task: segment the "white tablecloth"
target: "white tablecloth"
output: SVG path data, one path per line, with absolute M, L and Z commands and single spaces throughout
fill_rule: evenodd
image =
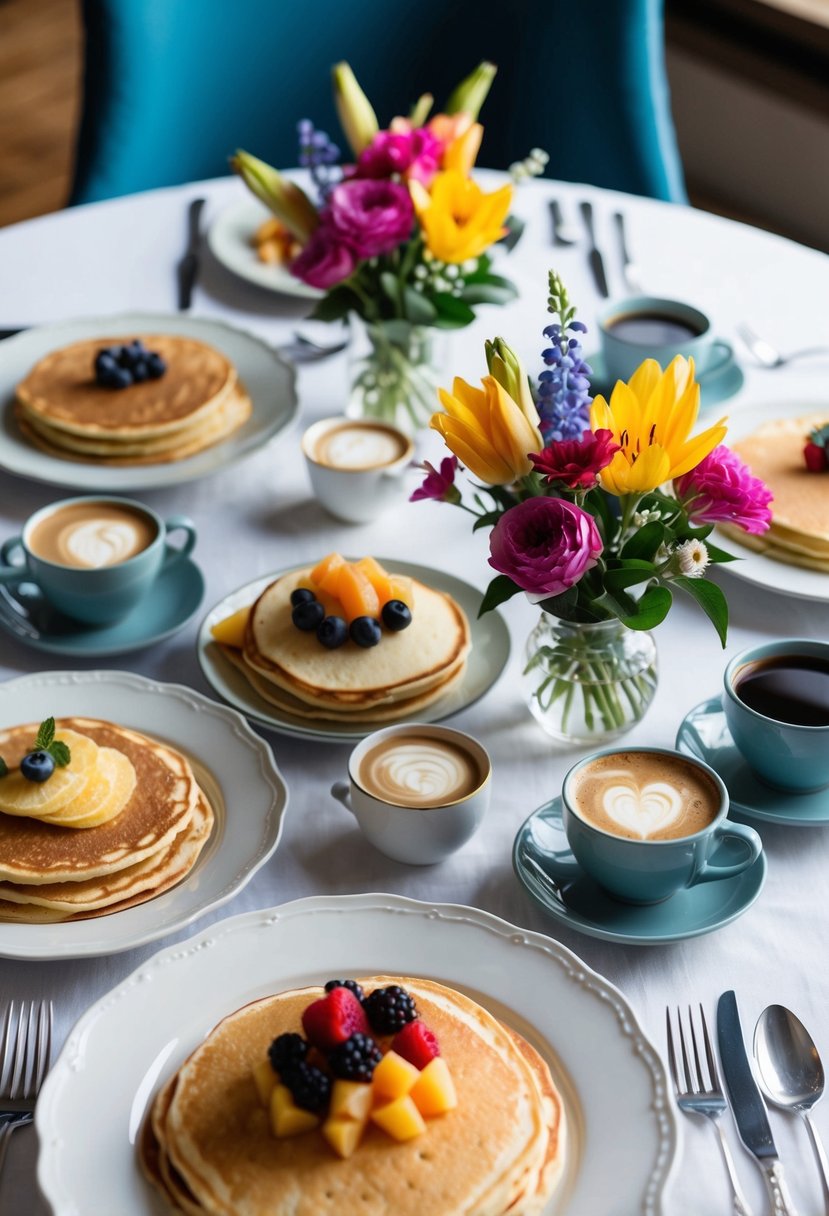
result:
M 528 812 L 555 794 L 575 753 L 557 752 L 529 716 L 519 693 L 519 655 L 536 614 L 522 599 L 504 608 L 514 640 L 510 668 L 487 697 L 455 720 L 484 741 L 494 759 L 493 799 L 488 819 L 477 837 L 445 864 L 424 870 L 395 864 L 368 847 L 327 789 L 344 771 L 347 748 L 271 737 L 274 754 L 290 786 L 291 803 L 282 844 L 272 861 L 220 915 L 225 916 L 310 894 L 387 890 L 424 899 L 477 905 L 520 925 L 552 933 L 622 989 L 660 1050 L 664 1049 L 665 1002 L 703 1001 L 710 1017 L 724 988 L 736 988 L 747 1032 L 766 1003 L 781 1002 L 797 1011 L 829 1058 L 829 979 L 825 945 L 829 929 L 829 834 L 816 830 L 763 827 L 770 874 L 760 901 L 743 918 L 719 932 L 681 944 L 652 948 L 620 947 L 565 931 L 535 908 L 514 879 L 509 858 L 514 834 Z M 301 414 L 298 426 L 256 456 L 204 482 L 144 496 L 160 512 L 188 511 L 200 526 L 197 558 L 207 577 L 205 608 L 253 577 L 334 549 L 403 556 L 447 568 L 483 587 L 487 579 L 485 536 L 471 537 L 464 513 L 431 503 L 404 507 L 370 526 L 339 526 L 312 500 L 296 442 L 301 427 L 344 406 L 345 357 L 300 371 Z M 576 220 L 576 198 L 592 197 L 614 294 L 623 293 L 611 230 L 611 213 L 620 206 L 628 217 L 629 239 L 650 293 L 691 300 L 710 313 L 718 334 L 732 340 L 742 319 L 786 348 L 828 340 L 829 269 L 824 256 L 773 236 L 693 210 L 558 184 L 555 191 Z M 206 222 L 243 193 L 238 181 L 224 180 L 126 198 L 34 220 L 0 232 L 0 328 L 134 308 L 172 310 L 176 307 L 174 266 L 184 247 L 188 200 L 207 195 Z M 658 695 L 644 723 L 627 737 L 631 743 L 671 746 L 684 711 L 719 688 L 725 660 L 747 644 L 782 635 L 829 637 L 829 606 L 764 593 L 723 574 L 733 618 L 726 655 L 707 621 L 681 597 L 658 634 L 661 677 Z M 527 219 L 526 235 L 504 269 L 520 286 L 520 300 L 504 310 L 482 309 L 474 326 L 452 338 L 451 372 L 475 379 L 483 372 L 483 337 L 503 333 L 534 369 L 540 367 L 548 266 L 559 268 L 589 325 L 599 304 L 582 249 L 551 249 L 546 204 L 552 184 L 532 183 L 518 192 L 515 209 Z M 9 998 L 55 997 L 58 1044 L 84 1009 L 158 947 L 107 958 L 39 964 L 0 961 L 0 1004 Z M 207 257 L 194 300 L 194 315 L 222 316 L 275 342 L 289 337 L 298 315 L 294 306 L 238 281 Z M 730 1211 L 725 1181 L 709 1128 L 688 1122 L 682 1127 L 684 1146 L 665 1207 L 669 1216 L 698 1216 Z M 757 401 L 825 403 L 829 363 L 814 361 L 777 373 L 747 368 L 746 389 L 726 408 L 748 412 Z M 107 663 L 208 691 L 195 660 L 196 623 L 158 648 Z M 0 1192 L 0 1213 L 43 1216 L 34 1181 L 35 1135 L 25 1130 L 14 1138 Z M 771 1118 L 796 1198 L 806 1216 L 819 1210 L 819 1187 L 802 1130 L 780 1114 Z M 0 479 L 0 535 L 12 535 L 32 511 L 62 494 L 3 475 Z M 0 632 L 0 674 L 10 676 L 55 666 Z M 738 1169 L 758 1212 L 765 1211 L 758 1171 L 740 1148 L 730 1118 L 726 1130 L 738 1156 Z M 829 1139 L 829 1104 L 817 1111 L 817 1123 Z M 326 328 L 302 324 L 304 332 L 328 338 Z M 440 455 L 439 441 L 428 437 L 429 454 Z

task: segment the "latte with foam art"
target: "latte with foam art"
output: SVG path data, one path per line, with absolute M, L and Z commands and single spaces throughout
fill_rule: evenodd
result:
M 35 555 L 57 564 L 84 569 L 97 569 L 122 563 L 148 548 L 156 538 L 157 530 L 151 517 L 114 501 L 95 501 L 70 504 L 53 512 L 35 526 L 29 539 L 29 546 Z
M 466 748 L 448 739 L 415 734 L 407 735 L 399 734 L 383 740 L 366 752 L 360 761 L 356 778 L 361 787 L 373 797 L 397 806 L 425 809 L 445 806 L 471 796 L 480 786 L 484 778 L 478 761 Z
M 720 806 L 720 791 L 704 771 L 676 756 L 660 753 L 630 751 L 601 756 L 587 764 L 575 774 L 570 792 L 570 800 L 579 816 L 588 824 L 614 835 L 633 840 L 670 840 L 692 835 L 707 828 L 717 816 Z
M 406 455 L 409 445 L 405 437 L 394 429 L 380 424 L 345 423 L 328 430 L 319 437 L 314 446 L 312 456 L 318 462 L 336 469 L 357 471 L 384 467 L 394 464 Z

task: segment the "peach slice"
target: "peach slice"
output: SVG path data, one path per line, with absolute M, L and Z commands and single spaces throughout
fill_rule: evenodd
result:
M 284 1138 L 308 1132 L 318 1127 L 320 1123 L 320 1118 L 311 1112 L 296 1106 L 290 1091 L 285 1085 L 277 1084 L 272 1093 L 270 1103 L 270 1113 L 272 1130 L 277 1138 Z
M 389 577 L 389 599 L 395 599 L 400 600 L 406 604 L 410 609 L 413 609 L 414 601 L 413 580 L 409 577 L 398 575 Z
M 420 1077 L 420 1071 L 395 1051 L 389 1050 L 374 1070 L 372 1083 L 376 1097 L 394 1100 L 409 1094 Z
M 401 1142 L 417 1137 L 426 1131 L 426 1125 L 422 1116 L 408 1094 L 372 1111 L 371 1119 L 392 1138 Z
M 252 606 L 248 605 L 238 610 L 230 616 L 218 622 L 211 627 L 211 633 L 214 639 L 221 644 L 237 649 L 243 649 L 246 628 Z
M 411 1098 L 422 1115 L 426 1117 L 434 1117 L 457 1107 L 457 1097 L 454 1084 L 447 1063 L 441 1056 L 432 1059 L 421 1071 L 418 1079 L 410 1093 Z
M 362 1138 L 366 1125 L 353 1120 L 345 1120 L 329 1118 L 321 1127 L 322 1134 L 340 1158 L 347 1159 L 353 1154 Z
M 377 593 L 365 573 L 354 565 L 345 564 L 337 572 L 337 587 L 331 589 L 342 604 L 345 617 L 349 623 L 359 616 L 378 618 L 380 613 L 380 602 Z
M 321 560 L 310 573 L 310 580 L 316 587 L 332 595 L 337 596 L 337 585 L 338 573 L 346 565 L 345 560 L 339 553 L 333 552 Z
M 271 1096 L 278 1083 L 277 1078 L 269 1061 L 265 1059 L 258 1062 L 252 1069 L 252 1075 L 260 1101 L 264 1107 L 270 1106 Z

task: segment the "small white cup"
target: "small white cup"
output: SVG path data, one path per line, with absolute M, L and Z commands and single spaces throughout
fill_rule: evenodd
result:
M 315 496 L 332 515 L 347 522 L 356 523 L 369 522 L 397 503 L 405 496 L 406 488 L 404 475 L 411 462 L 414 451 L 412 440 L 395 427 L 380 421 L 334 417 L 321 420 L 307 429 L 302 438 L 302 448 Z M 393 438 L 401 449 L 401 454 L 387 463 L 347 466 L 338 466 L 320 461 L 316 455 L 320 443 L 328 433 L 338 429 L 360 431 L 381 431 Z
M 442 861 L 466 843 L 481 825 L 489 804 L 491 783 L 491 761 L 484 747 L 470 735 L 443 726 L 410 722 L 376 731 L 363 740 L 351 753 L 348 766 L 349 782 L 337 782 L 331 788 L 331 794 L 354 815 L 364 835 L 379 850 L 394 860 L 415 865 L 430 865 Z M 463 747 L 476 758 L 482 775 L 479 785 L 465 797 L 445 805 L 427 809 L 390 803 L 369 793 L 356 781 L 361 761 L 367 751 L 385 739 L 413 734 L 442 739 Z

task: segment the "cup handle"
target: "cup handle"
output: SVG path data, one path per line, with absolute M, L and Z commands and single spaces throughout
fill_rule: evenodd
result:
M 727 822 L 715 829 L 711 842 L 717 842 L 729 838 L 735 839 L 745 844 L 750 852 L 742 862 L 729 865 L 715 865 L 706 860 L 701 869 L 694 877 L 693 884 L 730 878 L 740 874 L 754 864 L 762 852 L 762 840 L 755 830 L 745 825 Z
M 189 517 L 181 515 L 176 515 L 165 521 L 165 529 L 167 534 L 180 529 L 186 533 L 185 543 L 179 547 L 172 546 L 165 540 L 164 568 L 168 568 L 190 554 L 195 546 L 197 537 L 195 525 Z
M 11 560 L 12 553 L 18 548 L 25 553 L 21 535 L 9 539 L 0 546 L 0 561 L 2 565 L 0 569 L 0 583 L 19 581 L 26 571 L 25 560 L 21 563 L 16 563 Z
M 722 371 L 734 358 L 733 347 L 727 341 L 715 338 L 710 347 L 712 354 L 709 361 L 704 366 L 703 375 L 708 376 Z
M 344 782 L 335 782 L 331 787 L 331 795 L 338 801 L 353 815 L 355 814 L 351 801 L 350 790 L 348 783 Z

